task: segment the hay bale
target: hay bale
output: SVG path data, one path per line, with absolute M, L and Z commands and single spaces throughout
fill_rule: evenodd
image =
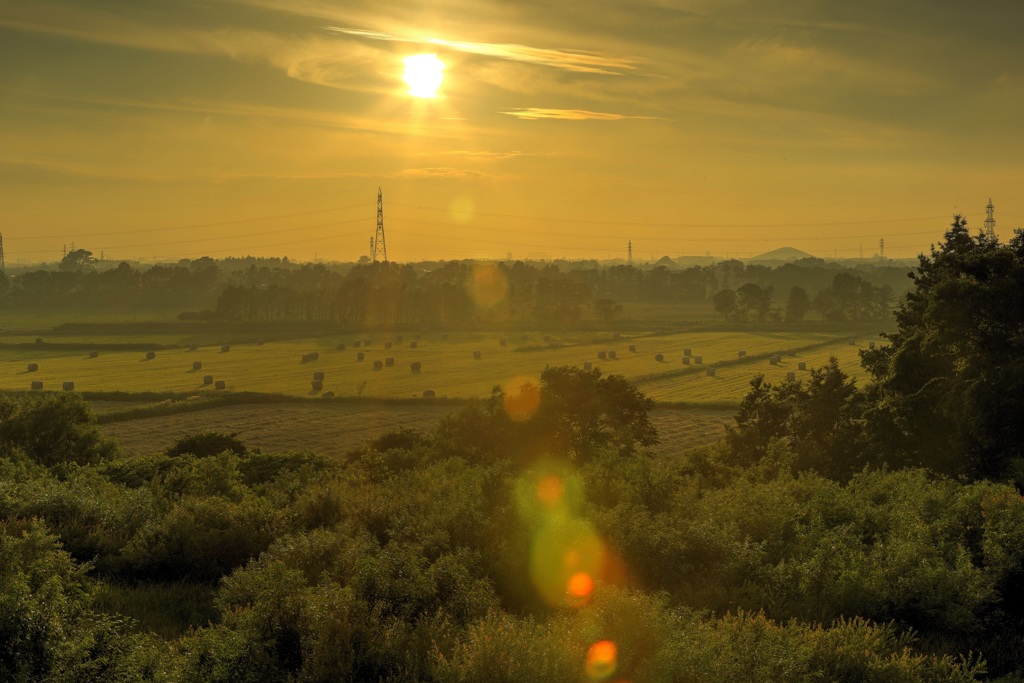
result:
M 612 350 L 608 352 L 608 357 L 611 359 L 616 359 L 617 357 L 617 352 L 614 350 Z
M 328 391 L 321 394 L 321 398 L 326 399 L 334 398 L 336 394 L 332 391 Z
M 738 351 L 738 357 L 742 358 L 743 357 L 746 355 L 746 351 L 745 350 L 742 350 Z
M 323 381 L 324 379 L 324 372 L 322 371 L 317 371 L 313 373 L 313 380 L 316 381 Z
M 598 358 L 603 360 L 607 358 L 607 353 L 604 351 L 600 351 L 596 354 Z
M 73 381 L 64 381 L 62 387 L 63 391 L 74 391 L 75 386 Z
M 373 363 L 373 369 L 376 371 L 381 370 L 383 367 L 383 362 L 380 360 L 375 360 Z
M 319 356 L 318 352 L 313 352 L 309 353 L 309 355 L 312 361 L 318 360 Z
M 225 344 L 226 345 L 221 345 L 221 353 L 225 353 L 230 351 L 230 346 Z
M 694 356 L 694 364 L 698 365 L 702 364 L 702 356 Z
M 39 391 L 43 389 L 43 382 L 39 381 L 32 381 L 31 384 L 31 389 L 37 391 Z
M 313 392 L 317 392 L 322 391 L 323 387 L 323 383 L 322 379 L 314 379 L 311 383 Z
M 876 342 L 873 341 L 869 342 L 869 349 L 873 350 L 874 348 L 875 350 L 875 343 Z
M 385 349 L 391 349 L 392 347 L 392 341 L 388 340 L 389 341 L 385 341 L 384 346 Z
M 431 398 L 435 397 L 435 393 L 433 390 L 427 389 L 428 390 L 424 390 L 422 396 L 425 398 Z
M 338 343 L 335 350 L 342 351 L 346 350 L 346 344 L 344 343 Z
M 691 356 L 692 354 L 692 349 L 688 348 L 684 348 L 683 353 L 684 356 Z
M 89 358 L 97 358 L 99 354 L 99 352 L 94 350 L 89 352 Z
M 421 370 L 421 363 L 417 361 L 418 362 L 413 362 L 410 367 L 412 373 L 419 373 Z
M 788 371 L 786 377 L 788 382 L 789 381 L 795 381 L 796 379 L 796 372 L 792 371 Z
M 688 365 L 692 364 L 691 363 L 691 358 L 687 356 L 682 357 L 683 364 Z
M 770 365 L 774 366 L 779 364 L 778 363 L 778 359 L 774 356 L 773 356 L 769 358 Z
M 786 353 L 787 356 L 791 357 L 795 357 L 797 354 L 795 350 L 788 350 Z
M 417 349 L 418 347 L 418 341 L 414 340 L 410 342 L 410 348 L 413 349 Z
M 357 340 L 353 341 L 353 347 L 356 348 L 360 348 L 362 342 L 360 341 L 362 340 Z
M 38 367 L 39 367 L 37 363 L 29 363 L 27 366 L 27 371 L 30 372 L 34 372 L 38 371 Z
M 473 352 L 473 356 L 474 360 L 481 360 L 482 355 L 480 351 L 478 350 L 474 350 Z
M 147 360 L 151 360 L 155 359 L 156 355 L 155 352 L 151 351 L 146 353 L 145 357 Z
M 590 361 L 585 361 L 584 364 L 584 370 L 588 371 L 592 370 L 592 362 Z
M 806 362 L 802 361 L 798 363 L 798 369 L 801 370 L 806 370 Z
M 363 361 L 364 359 L 364 352 L 361 351 L 357 353 L 357 361 Z
M 219 380 L 215 382 L 215 389 L 220 390 L 225 390 L 226 388 L 226 382 L 222 380 Z
M 716 369 L 714 368 L 707 368 L 706 372 L 706 376 L 711 377 L 715 377 L 716 375 Z
M 209 385 L 213 384 L 214 380 L 213 376 L 211 375 L 205 375 L 203 379 L 203 384 L 205 385 Z
M 396 360 L 392 357 L 386 357 L 385 360 L 385 366 L 388 367 L 393 367 Z
M 849 346 L 855 346 L 856 344 L 857 343 L 853 340 L 849 340 L 848 343 Z
M 200 361 L 194 361 L 192 364 L 192 369 L 194 370 L 198 370 L 202 369 L 202 362 Z
M 659 353 L 654 356 L 654 357 L 657 362 L 663 362 L 664 358 L 663 354 Z
M 635 353 L 636 351 L 636 345 L 634 344 L 630 344 L 628 348 L 629 351 Z
M 302 354 L 302 363 L 312 362 L 318 360 L 319 356 L 318 352 L 312 352 L 308 353 Z
M 368 346 L 372 343 L 371 342 L 370 338 L 364 338 L 363 340 L 363 344 L 364 346 Z

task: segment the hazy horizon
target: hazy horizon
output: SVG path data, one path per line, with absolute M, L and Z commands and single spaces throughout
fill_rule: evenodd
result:
M 1002 240 L 1024 221 L 1019 119 L 1024 107 L 1018 5 L 995 1 L 972 7 L 952 2 L 825 4 L 793 0 L 770 8 L 751 0 L 542 3 L 461 2 L 334 3 L 317 0 L 219 0 L 140 4 L 123 0 L 0 0 L 0 227 L 8 265 L 55 261 L 71 243 L 111 259 L 142 260 L 237 256 L 285 256 L 296 261 L 354 261 L 366 253 L 375 228 L 377 187 L 382 188 L 389 258 L 403 262 L 442 259 L 625 259 L 628 241 L 638 261 L 685 255 L 746 258 L 787 245 L 824 258 L 870 258 L 884 237 L 887 258 L 909 258 L 939 241 L 956 212 L 980 229 L 991 196 Z M 404 57 L 436 53 L 445 72 L 435 98 L 410 96 L 402 77 Z

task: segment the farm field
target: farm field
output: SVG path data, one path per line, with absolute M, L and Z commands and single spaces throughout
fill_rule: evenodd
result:
M 258 448 L 265 452 L 311 451 L 329 457 L 338 457 L 387 431 L 402 427 L 428 432 L 433 430 L 443 417 L 458 408 L 450 405 L 411 404 L 395 405 L 307 402 L 223 406 L 195 412 L 134 419 L 102 425 L 103 432 L 116 439 L 125 453 L 143 455 L 159 453 L 184 435 L 204 431 L 235 432 L 250 449 Z M 657 408 L 651 412 L 652 423 L 658 431 L 662 442 L 652 449 L 658 454 L 671 455 L 693 447 L 715 442 L 723 437 L 725 424 L 732 422 L 734 413 L 726 410 Z
M 611 333 L 581 333 L 548 337 L 547 342 L 542 335 L 510 336 L 503 347 L 498 334 L 424 335 L 413 349 L 411 337 L 391 337 L 392 348 L 385 348 L 387 337 L 379 336 L 355 349 L 354 338 L 323 337 L 303 340 L 231 345 L 226 352 L 218 345 L 158 350 L 150 360 L 143 351 L 103 350 L 93 359 L 87 351 L 49 348 L 6 348 L 0 366 L 0 390 L 28 390 L 33 382 L 42 382 L 44 390 L 60 390 L 64 382 L 74 382 L 75 391 L 168 392 L 179 394 L 215 392 L 215 387 L 203 383 L 205 375 L 224 382 L 228 390 L 314 397 L 329 391 L 336 395 L 391 398 L 421 397 L 426 389 L 441 397 L 471 398 L 488 396 L 493 388 L 520 377 L 537 378 L 545 366 L 591 364 L 605 373 L 623 375 L 656 401 L 706 405 L 738 404 L 755 373 L 764 373 L 770 381 L 782 380 L 802 362 L 810 369 L 824 364 L 834 354 L 845 372 L 856 378 L 862 374 L 857 353 L 878 337 L 876 332 L 781 331 L 751 331 L 684 332 L 614 337 Z M 313 372 L 325 373 L 321 390 L 313 390 Z M 699 356 L 701 364 L 684 365 L 684 349 L 690 349 L 693 364 Z M 768 356 L 782 354 L 779 365 L 769 365 Z M 317 359 L 303 361 L 303 355 L 316 351 Z M 707 376 L 708 367 L 715 367 L 716 377 Z M 418 373 L 411 369 L 414 362 L 422 364 Z M 28 364 L 37 364 L 39 369 L 29 372 Z M 345 350 L 336 350 L 339 342 L 347 344 Z

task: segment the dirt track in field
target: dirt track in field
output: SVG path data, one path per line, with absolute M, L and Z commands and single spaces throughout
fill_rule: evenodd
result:
M 238 434 L 250 449 L 259 449 L 264 452 L 311 451 L 328 456 L 338 456 L 365 443 L 383 432 L 404 427 L 430 432 L 440 419 L 453 410 L 450 406 L 394 406 L 338 404 L 325 405 L 312 403 L 308 405 L 292 403 L 225 406 L 196 412 L 137 419 L 103 425 L 101 430 L 118 441 L 123 451 L 129 454 L 157 454 L 186 434 L 212 430 Z M 662 441 L 654 450 L 660 454 L 671 455 L 693 447 L 715 442 L 723 436 L 725 424 L 732 422 L 734 411 L 656 408 L 650 415 Z

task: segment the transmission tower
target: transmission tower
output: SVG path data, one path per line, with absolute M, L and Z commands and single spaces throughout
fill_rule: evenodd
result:
M 632 246 L 631 241 L 631 239 L 628 243 L 628 265 L 632 266 L 633 264 Z
M 5 273 L 5 265 L 4 254 L 2 233 L 0 233 L 0 273 Z
M 375 237 L 372 241 L 373 255 L 373 262 L 378 262 L 378 254 L 382 262 L 388 262 L 387 255 L 383 220 L 382 199 L 381 189 L 378 188 L 377 211 L 377 220 Z
M 994 218 L 994 206 L 990 197 L 986 209 L 985 232 L 986 236 L 992 240 L 996 240 L 995 229 L 996 222 Z
M 883 260 L 885 257 L 884 251 L 885 247 L 885 242 L 884 238 L 881 238 L 879 242 L 880 254 L 880 256 Z

